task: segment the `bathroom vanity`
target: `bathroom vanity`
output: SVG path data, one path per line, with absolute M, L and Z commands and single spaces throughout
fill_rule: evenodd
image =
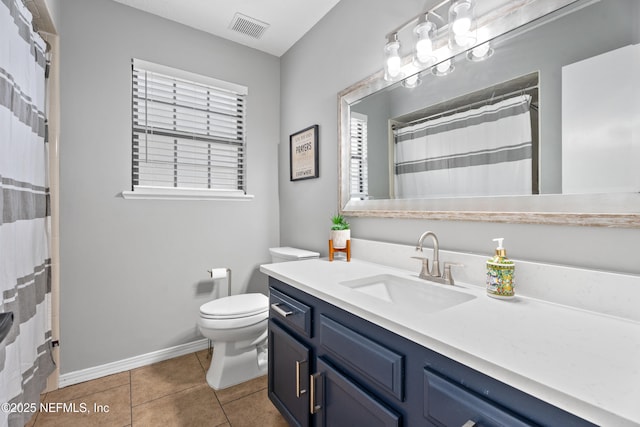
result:
M 290 263 L 263 265 L 260 270 L 270 276 L 269 365 L 269 397 L 291 425 L 343 426 L 370 425 L 393 426 L 546 426 L 640 425 L 640 410 L 635 406 L 638 398 L 640 324 L 521 296 L 512 301 L 489 299 L 480 287 L 464 285 L 450 286 L 423 281 L 413 272 L 355 259 L 348 263 L 320 259 Z

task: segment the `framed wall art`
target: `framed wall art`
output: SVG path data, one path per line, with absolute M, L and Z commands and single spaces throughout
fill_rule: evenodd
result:
M 290 135 L 290 181 L 295 181 L 319 177 L 318 137 L 319 125 L 314 125 Z

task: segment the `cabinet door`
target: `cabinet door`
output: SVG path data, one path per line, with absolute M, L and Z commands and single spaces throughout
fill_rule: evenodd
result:
M 269 335 L 268 339 L 269 353 L 268 386 L 269 398 L 291 425 L 302 427 L 310 426 L 309 398 L 309 369 L 310 349 L 298 341 L 287 332 L 276 324 L 273 320 L 269 320 Z
M 317 425 L 324 427 L 366 427 L 373 426 L 388 427 L 400 425 L 400 415 L 390 409 L 338 372 L 320 357 L 317 361 L 317 373 L 313 377 L 313 386 L 311 403 L 314 407 L 314 411 L 317 415 Z

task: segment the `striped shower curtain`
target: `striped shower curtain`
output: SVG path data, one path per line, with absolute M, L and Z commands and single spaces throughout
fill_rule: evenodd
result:
M 521 195 L 532 194 L 536 185 L 534 181 L 532 135 L 530 112 L 530 95 L 521 95 L 492 104 L 408 126 L 394 129 L 395 162 L 394 185 L 395 197 L 401 198 Z
M 51 317 L 50 218 L 48 178 L 48 145 L 46 140 L 45 101 L 45 45 L 39 35 L 32 31 L 31 15 L 20 0 L 0 0 L 0 292 L 2 296 L 1 312 L 14 312 L 14 322 L 8 334 L 0 344 L 0 426 L 23 426 L 30 418 L 48 377 L 54 368 L 51 352 Z

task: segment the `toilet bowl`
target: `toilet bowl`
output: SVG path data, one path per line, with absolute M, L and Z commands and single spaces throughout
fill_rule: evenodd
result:
M 206 376 L 207 383 L 215 390 L 223 389 L 267 374 L 267 327 L 269 311 L 269 301 L 266 295 L 258 293 L 248 293 L 219 298 L 204 304 L 200 308 L 198 327 L 201 333 L 212 342 L 214 349 L 212 360 Z M 319 257 L 319 253 L 293 248 L 270 248 L 273 262 L 291 261 Z
M 198 322 L 199 329 L 204 336 L 212 341 L 214 349 L 212 361 L 206 376 L 207 382 L 211 387 L 217 390 L 238 384 L 253 378 L 266 374 L 267 365 L 266 350 L 268 310 L 268 299 L 264 294 L 251 293 L 220 298 L 202 305 Z

